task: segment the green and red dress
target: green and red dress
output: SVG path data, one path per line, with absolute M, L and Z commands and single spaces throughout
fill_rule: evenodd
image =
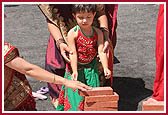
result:
M 75 30 L 76 31 L 78 31 L 78 35 L 76 39 L 76 46 L 78 57 L 78 81 L 79 81 L 86 84 L 87 85 L 93 87 L 98 87 L 100 86 L 98 72 L 97 64 L 96 60 L 97 50 L 97 40 L 98 36 L 93 26 L 93 33 L 91 36 L 87 36 L 83 33 L 79 27 L 78 25 Z M 56 110 L 61 111 L 82 111 L 84 107 L 83 101 L 83 97 L 78 94 L 78 89 L 72 90 L 74 89 L 68 88 L 63 85 L 59 97 L 59 103 L 56 109 Z M 70 80 L 71 78 L 72 70 L 70 67 L 70 65 L 66 64 L 66 70 L 65 75 L 64 77 Z

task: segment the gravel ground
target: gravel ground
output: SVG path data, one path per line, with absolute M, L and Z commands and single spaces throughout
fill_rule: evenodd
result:
M 157 17 L 159 9 L 159 5 L 149 4 L 120 4 L 118 11 L 118 17 L 117 40 L 117 45 L 114 54 L 116 58 L 115 60 L 116 64 L 114 64 L 114 76 L 113 87 L 114 91 L 118 93 L 120 97 L 119 104 L 119 111 L 141 111 L 142 100 L 146 99 L 152 95 L 153 84 L 155 73 L 155 36 Z M 29 4 L 24 4 L 12 5 L 5 5 L 4 11 L 7 16 L 4 25 L 5 25 L 4 29 L 5 41 L 10 43 L 18 48 L 20 52 L 20 55 L 24 57 L 24 59 L 43 68 L 44 68 L 46 48 L 49 35 L 46 23 L 45 18 L 36 5 Z M 45 95 L 49 98 L 46 100 L 38 100 L 36 105 L 38 111 L 55 111 L 52 105 L 48 94 Z M 28 76 L 27 77 L 32 87 L 33 91 L 37 91 L 43 86 L 47 86 L 47 84 L 43 82 L 38 81 Z

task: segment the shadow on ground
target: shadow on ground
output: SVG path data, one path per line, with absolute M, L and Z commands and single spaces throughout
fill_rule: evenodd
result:
M 113 56 L 113 64 L 117 64 L 120 63 L 120 62 L 116 56 Z
M 121 111 L 134 111 L 141 110 L 141 104 L 139 108 L 139 103 L 144 99 L 152 95 L 152 90 L 146 89 L 145 86 L 145 82 L 140 78 L 123 77 L 114 77 L 113 79 L 114 83 L 113 81 L 113 87 L 114 91 L 118 93 L 119 95 L 118 110 Z

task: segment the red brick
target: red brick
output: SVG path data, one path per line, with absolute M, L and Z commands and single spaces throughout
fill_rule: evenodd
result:
M 86 102 L 84 103 L 84 107 L 91 107 L 95 108 L 96 107 L 118 107 L 118 101 L 105 101 L 103 102 Z
M 164 102 L 163 101 L 155 102 L 146 103 L 146 101 L 144 101 L 142 107 L 142 111 L 164 111 Z
M 113 89 L 110 87 L 94 87 L 90 90 L 83 91 L 79 90 L 79 92 L 78 92 L 80 96 L 90 96 L 103 95 L 113 95 L 114 93 L 113 94 Z
M 115 92 L 114 91 L 114 95 L 105 95 L 91 96 L 85 96 L 85 102 L 96 102 L 109 101 L 118 101 L 119 99 L 119 95 Z
M 118 111 L 118 108 L 114 107 L 112 107 L 100 108 L 86 107 L 85 106 L 84 111 Z

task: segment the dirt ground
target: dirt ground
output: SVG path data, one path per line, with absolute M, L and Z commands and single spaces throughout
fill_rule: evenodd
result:
M 159 5 L 149 4 L 119 4 L 118 14 L 117 41 L 117 45 L 114 54 L 116 58 L 114 66 L 114 74 L 113 87 L 114 91 L 118 93 L 120 97 L 119 100 L 119 111 L 141 111 L 142 101 L 151 96 L 152 94 L 153 84 L 155 73 L 155 36 L 157 17 L 159 9 Z M 24 57 L 24 59 L 43 68 L 44 68 L 46 48 L 49 35 L 46 23 L 45 18 L 36 5 L 28 4 L 18 5 L 5 5 L 4 11 L 7 16 L 4 25 L 4 35 L 5 41 L 10 43 L 18 48 L 20 52 L 20 55 Z M 52 105 L 47 93 L 48 99 L 46 100 L 38 100 L 36 105 L 38 111 L 55 111 Z M 47 86 L 47 84 L 43 82 L 38 81 L 28 76 L 27 77 L 32 87 L 33 91 L 37 91 L 43 86 Z

